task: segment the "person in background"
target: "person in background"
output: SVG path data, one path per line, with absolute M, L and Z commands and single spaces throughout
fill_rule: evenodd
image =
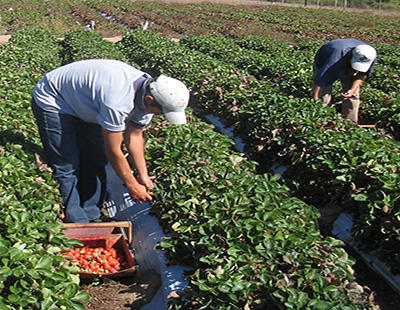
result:
M 190 92 L 181 81 L 162 75 L 155 78 L 121 61 L 101 59 L 79 61 L 62 66 L 46 74 L 36 85 L 33 91 L 32 106 L 47 159 L 60 186 L 61 197 L 66 210 L 64 222 L 83 222 L 98 221 L 101 215 L 100 208 L 104 201 L 106 190 L 106 179 L 105 166 L 109 162 L 117 174 L 123 181 L 132 199 L 138 202 L 152 201 L 151 189 L 153 185 L 148 173 L 145 157 L 143 131 L 150 122 L 154 114 L 163 114 L 171 124 L 186 124 L 185 109 L 189 103 Z M 124 143 L 136 169 L 136 174 L 134 175 L 122 148 Z
M 316 53 L 313 66 L 313 99 L 317 100 L 322 99 L 323 105 L 327 106 L 331 104 L 332 98 L 332 85 L 336 80 L 340 80 L 342 87 L 342 95 L 343 101 L 341 113 L 344 118 L 348 119 L 356 124 L 358 123 L 358 115 L 360 103 L 360 88 L 363 83 L 370 74 L 374 66 L 377 55 L 376 50 L 371 46 L 359 40 L 353 39 L 335 39 L 324 44 Z

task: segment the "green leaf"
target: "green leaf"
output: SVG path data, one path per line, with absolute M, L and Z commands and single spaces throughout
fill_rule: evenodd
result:
M 230 293 L 231 291 L 231 287 L 225 284 L 222 284 L 218 286 L 218 288 L 221 292 L 226 293 Z
M 358 195 L 353 195 L 353 199 L 357 201 L 368 201 L 368 196 L 364 194 L 356 194 Z
M 47 299 L 51 294 L 51 290 L 45 287 L 41 289 L 42 295 L 44 299 Z
M 10 302 L 13 303 L 18 303 L 21 299 L 21 297 L 17 295 L 13 294 L 9 294 L 7 297 Z
M 53 306 L 57 303 L 53 301 L 48 299 L 46 299 L 41 302 L 41 308 L 39 309 L 44 310 L 48 310 L 53 308 Z
M 232 288 L 233 293 L 234 292 L 243 290 L 246 287 L 245 282 L 246 281 L 237 281 L 239 282 L 235 282 Z
M 85 302 L 90 300 L 90 296 L 88 292 L 84 291 L 80 291 L 82 292 L 78 292 L 75 296 L 71 298 L 72 301 L 79 302 Z
M 19 295 L 21 293 L 22 289 L 21 287 L 16 284 L 9 287 L 9 288 L 11 292 L 17 295 Z
M 309 302 L 311 303 L 309 303 L 312 308 L 312 309 L 319 310 L 327 310 L 332 309 L 332 304 L 328 302 L 314 299 Z
M 339 175 L 341 176 L 338 176 L 337 175 L 336 180 L 344 182 L 346 182 L 346 176 L 344 175 Z
M 71 284 L 68 284 L 64 291 L 64 294 L 63 294 L 67 299 L 71 299 L 77 294 L 79 290 L 79 286 L 73 283 L 69 283 Z
M 168 241 L 162 241 L 158 244 L 164 248 L 172 248 L 174 246 L 172 242 Z
M 210 287 L 203 283 L 198 283 L 198 286 L 200 290 L 205 291 L 209 291 L 210 289 Z
M 76 310 L 85 310 L 85 308 L 82 304 L 76 303 L 73 304 L 73 309 Z
M 0 246 L 0 256 L 4 256 L 8 254 L 8 248 L 6 247 Z
M 52 261 L 50 257 L 48 256 L 44 256 L 40 258 L 38 262 L 35 266 L 34 268 L 37 269 L 50 269 L 51 265 L 52 265 Z

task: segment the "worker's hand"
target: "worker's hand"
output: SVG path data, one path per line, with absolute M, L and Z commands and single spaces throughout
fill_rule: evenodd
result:
M 314 84 L 313 86 L 312 95 L 313 99 L 315 100 L 319 100 L 321 97 L 322 87 Z
M 354 96 L 354 91 L 350 90 L 348 90 L 348 91 L 341 94 L 342 97 L 345 98 L 350 98 Z
M 155 187 L 154 186 L 152 179 L 147 175 L 138 175 L 137 178 L 138 182 L 142 185 L 146 187 L 147 189 L 151 189 Z
M 130 195 L 133 200 L 139 203 L 140 203 L 153 200 L 151 195 L 152 193 L 148 191 L 146 187 L 140 184 L 135 185 L 137 186 L 127 187 L 127 188 Z

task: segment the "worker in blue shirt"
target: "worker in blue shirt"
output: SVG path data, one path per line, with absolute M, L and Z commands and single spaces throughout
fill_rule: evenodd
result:
M 372 71 L 377 55 L 376 50 L 371 46 L 359 40 L 353 39 L 335 39 L 324 44 L 316 53 L 313 66 L 313 98 L 316 100 L 322 99 L 323 105 L 327 106 L 331 104 L 332 98 L 332 85 L 336 80 L 340 80 L 342 87 L 342 95 L 343 100 L 341 113 L 343 117 L 350 120 L 356 124 L 358 123 L 358 114 L 360 103 L 360 87 Z
M 104 201 L 106 189 L 106 179 L 105 166 L 109 162 L 117 174 L 123 181 L 132 199 L 138 202 L 151 201 L 153 183 L 148 173 L 144 149 L 143 131 L 150 122 L 154 114 L 163 114 L 171 124 L 186 124 L 185 109 L 189 100 L 189 91 L 183 83 L 173 78 L 162 75 L 155 78 L 121 61 L 101 59 L 94 59 L 75 62 L 58 68 L 46 74 L 36 85 L 33 91 L 32 107 L 37 123 L 43 147 L 54 176 L 60 185 L 61 198 L 65 207 L 66 222 L 89 222 L 97 219 L 101 216 L 100 208 Z M 136 169 L 136 174 L 133 174 L 122 147 L 124 143 Z

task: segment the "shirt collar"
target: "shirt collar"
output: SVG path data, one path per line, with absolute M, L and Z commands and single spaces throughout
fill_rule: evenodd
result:
M 148 85 L 148 83 L 151 79 L 151 76 L 145 73 L 145 74 L 140 77 L 136 80 L 134 81 L 133 85 L 135 94 L 134 99 L 134 107 L 142 111 L 146 110 L 145 109 L 144 97 L 146 93 L 146 89 Z

